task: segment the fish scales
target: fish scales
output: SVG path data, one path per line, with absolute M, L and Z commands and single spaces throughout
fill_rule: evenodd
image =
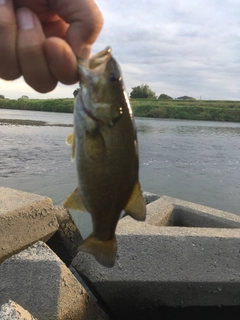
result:
M 122 210 L 124 210 L 134 218 L 138 220 L 144 220 L 146 213 L 145 205 L 138 179 L 138 152 L 136 131 L 131 109 L 123 84 L 119 66 L 112 56 L 109 47 L 88 61 L 84 60 L 79 62 L 81 88 L 75 102 L 74 115 L 74 135 L 67 139 L 72 145 L 75 157 L 79 184 L 77 188 L 67 199 L 64 204 L 65 207 L 76 209 L 80 211 L 85 210 L 91 214 L 93 226 L 93 232 L 78 249 L 93 255 L 98 262 L 107 267 L 113 267 L 116 256 L 116 245 L 115 230 Z
M 85 207 L 90 212 L 96 213 L 97 219 L 93 223 L 93 227 L 98 230 L 100 234 L 99 238 L 103 240 L 114 236 L 114 230 L 106 225 L 106 221 L 118 219 L 118 216 L 114 217 L 113 212 L 121 213 L 127 203 L 130 194 L 138 177 L 138 167 L 136 153 L 134 143 L 134 138 L 135 134 L 132 129 L 131 119 L 129 118 L 128 114 L 124 112 L 120 120 L 114 125 L 114 134 L 111 133 L 112 128 L 107 126 L 102 127 L 100 130 L 104 140 L 106 149 L 106 156 L 103 162 L 98 163 L 91 160 L 85 150 L 85 142 L 79 146 L 79 143 L 76 143 L 76 154 L 78 155 L 76 158 L 78 170 L 78 177 L 82 184 L 81 193 Z M 84 136 L 84 130 L 79 129 L 79 134 Z M 77 126 L 83 128 L 82 122 L 77 122 Z

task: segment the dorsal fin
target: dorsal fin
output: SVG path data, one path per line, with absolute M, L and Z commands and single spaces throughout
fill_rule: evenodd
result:
M 134 187 L 130 198 L 124 210 L 125 210 L 125 212 L 133 218 L 140 221 L 144 221 L 146 217 L 146 208 L 144 199 L 142 193 L 140 185 L 138 181 L 137 181 Z
M 65 201 L 63 205 L 63 207 L 70 209 L 73 209 L 78 211 L 82 211 L 86 212 L 87 211 L 82 201 L 79 188 L 77 187 L 74 191 L 74 192 L 69 195 Z

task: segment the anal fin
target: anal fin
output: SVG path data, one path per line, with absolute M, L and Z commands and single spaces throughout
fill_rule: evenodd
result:
M 70 194 L 65 201 L 63 205 L 63 207 L 70 209 L 73 209 L 79 211 L 87 211 L 82 201 L 80 193 L 79 188 L 76 188 L 73 193 Z
M 112 239 L 103 241 L 99 239 L 92 234 L 87 238 L 79 248 L 80 251 L 91 254 L 95 257 L 96 261 L 97 261 L 102 265 L 109 268 L 114 266 L 116 257 L 117 249 L 116 240 L 115 235 Z
M 137 181 L 134 187 L 130 198 L 125 208 L 124 207 L 125 212 L 133 218 L 140 221 L 144 221 L 146 217 L 146 208 L 144 199 L 142 193 L 140 185 L 138 181 Z

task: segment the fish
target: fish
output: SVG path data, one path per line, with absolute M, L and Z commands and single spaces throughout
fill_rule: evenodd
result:
M 97 262 L 106 267 L 114 267 L 117 253 L 117 248 L 115 232 L 122 211 L 139 221 L 144 221 L 146 217 L 146 208 L 139 180 L 139 154 L 136 128 L 130 103 L 125 89 L 119 64 L 113 57 L 111 47 L 107 48 L 87 59 L 78 59 L 78 67 L 80 78 L 80 89 L 74 104 L 74 132 L 67 137 L 67 143 L 72 146 L 72 157 L 76 162 L 78 185 L 74 192 L 68 196 L 63 205 L 66 208 L 90 213 L 92 220 L 92 232 L 79 247 L 79 251 L 92 254 Z

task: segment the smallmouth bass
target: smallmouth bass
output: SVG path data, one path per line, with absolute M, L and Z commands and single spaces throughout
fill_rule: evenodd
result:
M 119 65 L 113 57 L 109 47 L 88 59 L 78 59 L 78 65 L 80 77 L 80 90 L 75 100 L 74 111 L 74 133 L 67 138 L 67 143 L 72 146 L 72 156 L 76 161 L 78 180 L 78 186 L 73 193 L 69 195 L 64 203 L 64 207 L 80 211 L 88 211 L 92 216 L 93 232 L 83 243 L 79 248 L 81 251 L 92 254 L 99 263 L 107 267 L 112 267 L 115 262 L 117 250 L 115 232 L 122 209 L 136 220 L 144 221 L 146 216 L 146 208 L 139 181 L 138 174 L 139 168 L 137 135 L 131 107 L 125 90 Z

